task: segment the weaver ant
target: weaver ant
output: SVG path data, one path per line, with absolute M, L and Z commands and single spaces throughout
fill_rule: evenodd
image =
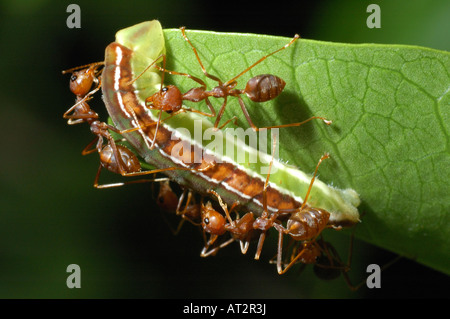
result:
M 68 124 L 77 124 L 85 122 L 90 126 L 91 131 L 96 137 L 82 150 L 82 155 L 86 155 L 96 151 L 100 154 L 100 165 L 95 178 L 94 183 L 94 188 L 106 188 L 120 186 L 127 184 L 147 182 L 151 180 L 139 180 L 101 185 L 98 184 L 100 173 L 103 168 L 123 176 L 139 176 L 177 169 L 188 170 L 200 170 L 209 169 L 209 164 L 206 168 L 192 169 L 180 167 L 172 167 L 145 171 L 141 171 L 141 166 L 139 160 L 131 150 L 124 146 L 116 143 L 110 132 L 112 131 L 118 134 L 128 133 L 136 130 L 139 128 L 134 128 L 127 130 L 118 130 L 113 126 L 99 120 L 99 115 L 92 110 L 87 102 L 91 99 L 93 94 L 100 89 L 101 84 L 99 67 L 103 66 L 103 61 L 66 70 L 61 73 L 65 74 L 71 72 L 70 89 L 76 96 L 76 103 L 64 113 L 63 117 L 68 120 Z M 96 87 L 92 90 L 90 89 L 95 82 Z M 95 148 L 91 148 L 95 144 Z M 106 145 L 104 143 L 106 138 Z
M 192 191 L 185 189 L 179 197 L 173 190 L 170 185 L 170 181 L 166 179 L 167 180 L 161 181 L 159 191 L 156 200 L 157 205 L 163 210 L 169 213 L 174 213 L 182 218 L 179 223 L 176 229 L 174 231 L 169 223 L 168 223 L 174 235 L 178 234 L 182 226 L 186 220 L 196 226 L 200 225 L 199 221 L 201 214 L 201 204 L 195 202 L 194 196 Z M 187 197 L 183 208 L 182 208 L 185 197 Z
M 326 228 L 331 227 L 335 229 L 341 229 L 337 227 L 328 224 L 330 213 L 323 209 L 310 207 L 306 204 L 320 165 L 324 159 L 330 158 L 328 154 L 324 154 L 320 159 L 317 165 L 301 207 L 292 212 L 287 220 L 286 227 L 277 220 L 278 214 L 287 212 L 287 210 L 281 210 L 274 213 L 269 216 L 266 208 L 262 215 L 254 222 L 254 227 L 262 231 L 258 244 L 257 252 L 254 259 L 259 259 L 259 255 L 261 251 L 266 232 L 269 228 L 274 227 L 279 233 L 277 256 L 277 270 L 279 274 L 283 274 L 303 255 L 313 255 L 311 249 L 306 249 L 309 243 L 314 241 L 322 232 Z M 282 259 L 283 235 L 289 235 L 294 241 L 300 241 L 304 243 L 304 247 L 283 270 Z M 263 196 L 264 207 L 267 207 L 267 201 L 264 191 Z M 266 183 L 267 186 L 268 179 L 267 178 Z M 269 172 L 270 175 L 270 167 Z
M 267 231 L 273 227 L 279 232 L 279 236 L 277 254 L 277 269 L 279 274 L 283 274 L 302 257 L 307 259 L 309 255 L 311 259 L 316 257 L 313 249 L 318 247 L 310 246 L 326 227 L 340 228 L 328 225 L 330 213 L 322 209 L 309 207 L 306 204 L 321 162 L 330 156 L 326 154 L 322 156 L 317 165 L 306 194 L 303 203 L 300 208 L 293 210 L 279 210 L 271 214 L 268 213 L 267 202 L 267 189 L 269 181 L 270 172 L 273 162 L 273 156 L 270 164 L 268 174 L 264 185 L 263 194 L 263 205 L 264 209 L 263 214 L 255 219 L 253 213 L 249 212 L 241 219 L 231 220 L 230 214 L 225 204 L 223 204 L 218 193 L 212 192 L 218 199 L 220 204 L 226 215 L 226 219 L 219 213 L 209 207 L 203 207 L 202 212 L 202 225 L 204 230 L 211 234 L 210 240 L 203 250 L 203 254 L 216 239 L 219 236 L 228 231 L 232 234 L 232 238 L 220 246 L 215 248 L 209 252 L 214 252 L 224 247 L 234 240 L 239 240 L 241 244 L 241 251 L 245 254 L 247 250 L 249 241 L 254 238 L 255 234 L 259 233 L 259 238 L 257 248 L 255 255 L 255 259 L 259 259 L 265 239 Z M 296 256 L 292 258 L 291 262 L 283 269 L 282 257 L 283 237 L 285 234 L 290 236 L 294 241 L 301 241 L 305 245 L 304 249 L 300 250 Z M 278 218 L 282 214 L 290 213 L 285 228 Z M 230 213 L 239 203 L 235 202 L 231 208 Z
M 309 264 L 314 265 L 313 270 L 317 277 L 324 280 L 331 280 L 337 278 L 340 274 L 342 272 L 349 287 L 353 290 L 357 290 L 360 285 L 356 286 L 352 286 L 349 278 L 347 274 L 350 268 L 352 246 L 353 242 L 353 235 L 352 237 L 350 247 L 350 252 L 347 263 L 342 262 L 335 248 L 330 243 L 323 240 L 322 236 L 313 240 L 308 240 L 299 242 L 291 238 L 291 242 L 289 246 L 294 245 L 288 260 L 283 262 L 285 272 L 294 264 L 301 263 L 300 271 L 303 271 L 304 267 Z M 277 258 L 280 254 L 276 254 Z M 277 259 L 277 264 L 280 263 Z
M 239 241 L 242 254 L 246 254 L 250 241 L 256 237 L 257 233 L 253 228 L 253 224 L 255 220 L 252 212 L 247 213 L 241 218 L 239 218 L 239 214 L 236 219 L 232 220 L 230 214 L 240 203 L 235 201 L 229 210 L 218 194 L 214 191 L 210 189 L 209 193 L 215 195 L 218 200 L 219 204 L 225 213 L 225 218 L 213 208 L 210 202 L 205 205 L 202 204 L 202 208 L 201 212 L 202 218 L 202 226 L 205 232 L 209 233 L 211 235 L 209 240 L 206 244 L 201 253 L 202 258 L 217 253 L 218 250 L 225 247 L 231 243 L 237 240 Z M 227 230 L 232 236 L 229 240 L 224 242 L 210 250 L 209 249 L 219 236 L 223 235 Z
M 237 83 L 237 79 L 270 56 L 292 45 L 300 37 L 296 34 L 293 39 L 287 44 L 280 48 L 264 56 L 236 76 L 229 80 L 224 82 L 216 76 L 209 74 L 206 70 L 195 48 L 185 33 L 185 27 L 181 27 L 180 29 L 184 38 L 192 48 L 204 75 L 209 78 L 218 83 L 218 85 L 208 92 L 206 83 L 202 80 L 189 74 L 169 70 L 165 69 L 166 61 L 165 53 L 161 55 L 147 67 L 140 75 L 129 83 L 132 83 L 151 67 L 154 66 L 162 72 L 168 73 L 172 75 L 179 75 L 188 77 L 202 86 L 193 88 L 183 94 L 178 87 L 171 85 L 164 87 L 161 81 L 161 89 L 145 100 L 146 106 L 151 109 L 160 110 L 158 124 L 161 120 L 161 115 L 163 111 L 170 113 L 177 113 L 189 111 L 198 113 L 210 117 L 214 117 L 217 115 L 214 125 L 215 130 L 222 128 L 231 121 L 236 121 L 236 116 L 227 121 L 219 127 L 220 121 L 224 113 L 227 103 L 228 96 L 237 97 L 242 110 L 247 121 L 254 131 L 265 129 L 299 126 L 314 119 L 322 119 L 328 126 L 331 122 L 323 117 L 315 116 L 301 122 L 281 125 L 258 128 L 253 122 L 241 97 L 242 94 L 246 94 L 253 102 L 265 102 L 276 98 L 283 90 L 285 86 L 285 81 L 277 76 L 270 74 L 264 74 L 255 76 L 248 81 L 244 89 L 236 89 Z M 194 102 L 199 102 L 204 100 L 211 113 L 207 113 L 188 108 L 184 108 L 182 104 L 184 100 Z M 224 99 L 222 106 L 217 114 L 208 97 Z M 162 58 L 163 60 L 163 68 L 155 64 Z
M 104 65 L 103 61 L 81 66 L 62 71 L 62 74 L 72 73 L 70 80 L 70 89 L 72 93 L 76 95 L 76 103 L 64 113 L 63 118 L 68 119 L 68 124 L 71 125 L 85 122 L 91 124 L 94 120 L 98 119 L 98 114 L 91 110 L 87 103 L 92 97 L 101 87 L 101 80 L 100 76 L 103 70 L 103 69 L 98 70 Z M 93 84 L 95 84 L 95 88 L 91 90 Z

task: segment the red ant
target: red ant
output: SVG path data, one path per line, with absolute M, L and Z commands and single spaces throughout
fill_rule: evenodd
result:
M 296 34 L 293 39 L 286 45 L 263 57 L 236 76 L 224 83 L 217 77 L 208 73 L 200 59 L 196 49 L 186 35 L 185 31 L 185 27 L 180 27 L 181 31 L 184 38 L 192 48 L 199 64 L 205 76 L 217 82 L 219 84 L 208 92 L 206 83 L 202 80 L 189 74 L 172 71 L 165 69 L 166 57 L 163 53 L 153 62 L 135 79 L 131 83 L 137 80 L 146 71 L 153 66 L 166 73 L 188 77 L 201 85 L 201 87 L 192 88 L 187 92 L 183 94 L 178 87 L 171 85 L 162 88 L 163 78 L 161 84 L 161 89 L 145 100 L 146 106 L 151 109 L 160 110 L 158 124 L 161 120 L 162 111 L 170 113 L 178 113 L 187 111 L 194 112 L 210 117 L 216 117 L 216 112 L 208 97 L 225 99 L 218 113 L 213 129 L 219 129 L 223 127 L 231 121 L 236 121 L 236 116 L 229 120 L 219 127 L 219 123 L 224 113 L 227 103 L 228 96 L 237 97 L 243 113 L 247 121 L 254 131 L 265 129 L 299 126 L 313 119 L 322 119 L 328 126 L 332 122 L 322 117 L 315 116 L 301 122 L 281 125 L 258 128 L 252 121 L 245 105 L 240 95 L 245 94 L 254 102 L 263 102 L 271 100 L 277 97 L 283 90 L 286 84 L 284 80 L 272 74 L 266 74 L 255 76 L 248 81 L 244 89 L 235 89 L 237 83 L 237 79 L 270 56 L 292 45 L 300 37 Z M 195 102 L 199 102 L 204 100 L 211 113 L 206 113 L 196 110 L 188 108 L 183 108 L 182 104 L 183 100 Z M 156 61 L 163 59 L 163 67 L 156 65 Z
M 160 183 L 159 193 L 156 199 L 157 205 L 163 210 L 170 213 L 174 213 L 178 216 L 181 216 L 182 218 L 177 227 L 176 230 L 171 229 L 174 235 L 178 234 L 182 226 L 186 220 L 192 223 L 194 225 L 199 227 L 200 223 L 196 221 L 200 220 L 201 212 L 201 205 L 195 202 L 193 192 L 185 189 L 182 193 L 180 197 L 174 192 L 170 185 L 170 181 L 167 179 Z M 187 198 L 183 208 L 182 209 L 184 199 L 186 196 L 187 193 Z
M 287 212 L 287 210 L 281 210 L 272 214 L 269 216 L 266 208 L 261 216 L 254 222 L 254 228 L 259 229 L 262 231 L 258 244 L 257 252 L 254 259 L 259 259 L 260 254 L 264 240 L 266 231 L 273 226 L 279 232 L 279 236 L 277 254 L 277 269 L 279 274 L 283 274 L 304 254 L 314 255 L 311 249 L 307 250 L 306 248 L 310 242 L 314 242 L 315 238 L 320 235 L 325 228 L 332 227 L 336 229 L 341 229 L 337 227 L 328 224 L 330 213 L 323 209 L 310 207 L 306 205 L 307 201 L 320 165 L 324 159 L 330 158 L 328 154 L 324 154 L 320 159 L 317 165 L 301 207 L 290 214 L 285 227 L 277 220 L 278 214 Z M 293 258 L 291 262 L 283 270 L 282 259 L 283 235 L 287 234 L 294 240 L 304 242 L 305 248 L 301 250 L 297 256 Z M 263 205 L 267 208 L 267 199 L 264 191 L 263 196 Z M 268 180 L 267 178 L 265 188 L 267 187 Z M 270 175 L 270 167 L 269 172 Z
M 97 150 L 100 157 L 100 165 L 95 178 L 94 183 L 94 188 L 106 188 L 120 186 L 125 184 L 147 182 L 150 180 L 138 180 L 121 183 L 98 185 L 99 176 L 103 167 L 114 173 L 120 174 L 123 176 L 139 176 L 177 169 L 192 170 L 188 168 L 174 167 L 145 171 L 141 171 L 141 166 L 139 160 L 131 150 L 124 146 L 116 143 L 109 131 L 121 134 L 128 133 L 137 130 L 137 128 L 122 131 L 104 122 L 99 121 L 99 116 L 90 107 L 87 102 L 95 92 L 99 90 L 101 83 L 99 76 L 102 70 L 97 69 L 103 65 L 103 61 L 66 70 L 61 73 L 65 74 L 71 72 L 70 89 L 76 96 L 76 103 L 64 113 L 63 117 L 68 120 L 68 124 L 77 124 L 85 122 L 89 124 L 92 132 L 97 137 L 83 149 L 82 155 L 87 155 Z M 91 88 L 95 82 L 96 86 L 92 91 Z M 90 149 L 94 144 L 96 144 L 96 148 Z M 104 139 L 108 142 L 104 145 Z M 204 170 L 209 168 L 208 165 Z
M 215 254 L 220 249 L 228 245 L 234 241 L 238 240 L 240 243 L 241 253 L 246 254 L 251 240 L 257 235 L 252 226 L 255 219 L 252 212 L 247 213 L 241 218 L 237 217 L 234 221 L 230 216 L 231 212 L 239 205 L 239 201 L 234 203 L 229 210 L 218 194 L 214 191 L 210 189 L 209 193 L 215 195 L 219 202 L 219 204 L 225 213 L 225 218 L 213 208 L 209 201 L 206 206 L 202 204 L 202 226 L 205 232 L 206 232 L 212 235 L 201 252 L 201 256 L 204 257 Z M 218 237 L 224 234 L 227 230 L 233 236 L 227 241 L 217 246 L 210 250 L 208 250 Z
M 283 234 L 288 234 L 296 241 L 314 239 L 327 227 L 330 213 L 325 210 L 317 208 L 313 208 L 306 205 L 307 201 L 318 171 L 319 166 L 323 160 L 329 158 L 328 153 L 322 156 L 317 165 L 301 207 L 294 210 L 280 210 L 269 215 L 267 207 L 267 189 L 270 175 L 270 171 L 273 164 L 273 155 L 271 160 L 263 191 L 263 204 L 264 210 L 261 216 L 256 219 L 253 224 L 253 229 L 261 231 L 254 259 L 258 260 L 260 256 L 267 231 L 273 227 L 279 232 L 279 241 L 277 255 L 277 267 L 280 274 L 285 272 L 288 268 L 283 271 L 281 268 L 282 248 L 282 238 Z M 291 211 L 290 217 L 288 219 L 286 229 L 278 220 L 279 214 L 288 212 Z M 274 150 L 277 142 L 274 138 Z M 273 150 L 272 154 L 276 153 Z
M 103 70 L 103 69 L 97 70 L 104 65 L 103 61 L 86 65 L 81 66 L 63 71 L 61 74 L 72 73 L 70 80 L 70 89 L 76 96 L 76 103 L 64 113 L 63 118 L 68 119 L 68 124 L 71 125 L 86 122 L 89 124 L 98 118 L 98 114 L 91 110 L 87 102 L 87 101 L 91 99 L 93 94 L 99 90 L 101 86 L 101 80 L 100 76 Z M 91 87 L 95 82 L 95 88 L 91 91 Z M 72 115 L 69 114 L 73 111 Z
M 342 272 L 346 281 L 350 287 L 354 287 L 350 283 L 350 281 L 346 273 L 350 270 L 349 264 L 350 265 L 351 254 L 349 254 L 349 259 L 346 265 L 341 260 L 335 248 L 329 243 L 323 240 L 322 236 L 314 240 L 297 241 L 291 238 L 291 244 L 299 243 L 292 248 L 290 260 L 283 262 L 284 266 L 283 274 L 293 265 L 297 263 L 302 263 L 301 272 L 307 264 L 314 264 L 314 272 L 319 279 L 329 280 L 337 278 L 340 274 Z M 352 236 L 351 247 L 352 247 L 353 238 Z M 279 260 L 275 263 L 280 264 Z M 279 254 L 277 254 L 277 260 L 278 258 Z M 358 287 L 353 290 L 359 289 Z
M 279 232 L 279 237 L 277 253 L 277 267 L 279 274 L 283 274 L 302 257 L 307 259 L 309 255 L 311 260 L 316 257 L 314 250 L 315 247 L 310 244 L 327 227 L 336 227 L 328 225 L 330 213 L 322 209 L 309 207 L 306 204 L 321 162 L 330 156 L 326 154 L 322 156 L 317 165 L 306 195 L 300 208 L 293 210 L 280 210 L 269 215 L 267 207 L 267 189 L 269 181 L 270 171 L 273 161 L 273 156 L 270 164 L 268 173 L 263 190 L 263 204 L 264 210 L 263 214 L 255 219 L 252 212 L 248 213 L 241 219 L 232 220 L 225 204 L 223 204 L 218 194 L 213 192 L 218 199 L 221 206 L 225 213 L 228 223 L 222 215 L 209 207 L 204 207 L 202 213 L 202 225 L 205 231 L 211 234 L 211 238 L 205 247 L 204 252 L 215 241 L 218 236 L 222 235 L 228 230 L 234 237 L 210 252 L 214 252 L 224 247 L 234 240 L 240 240 L 241 246 L 241 250 L 244 254 L 247 251 L 249 240 L 254 238 L 255 233 L 260 232 L 257 248 L 255 255 L 255 259 L 259 259 L 265 239 L 267 231 L 273 227 Z M 299 252 L 297 256 L 293 257 L 291 262 L 283 270 L 282 260 L 283 234 L 289 235 L 296 241 L 301 241 L 305 243 L 304 249 Z M 277 218 L 283 213 L 290 213 L 286 226 L 285 228 Z M 239 203 L 235 202 L 230 210 L 231 212 Z

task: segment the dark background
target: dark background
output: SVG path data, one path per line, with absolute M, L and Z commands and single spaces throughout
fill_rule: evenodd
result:
M 92 138 L 86 125 L 68 127 L 61 115 L 73 104 L 74 98 L 68 87 L 69 78 L 60 74 L 63 69 L 103 60 L 104 48 L 114 40 L 115 31 L 146 20 L 159 19 L 164 28 L 175 28 L 183 25 L 191 29 L 269 34 L 290 37 L 297 33 L 306 38 L 328 41 L 356 43 L 366 42 L 419 45 L 449 51 L 450 41 L 448 36 L 450 5 L 448 1 L 325 1 L 221 2 L 183 0 L 151 1 L 76 1 L 81 8 L 81 29 L 69 29 L 66 25 L 68 1 L 12 1 L 0 3 L 0 67 L 2 77 L 0 89 L 0 127 L 4 136 L 0 139 L 1 158 L 0 192 L 0 298 L 367 298 L 448 297 L 449 277 L 409 260 L 402 260 L 382 273 L 382 289 L 362 289 L 355 293 L 350 291 L 342 278 L 329 282 L 319 281 L 309 269 L 300 274 L 295 270 L 283 276 L 277 275 L 275 266 L 266 262 L 275 250 L 275 240 L 269 240 L 261 261 L 252 260 L 253 249 L 246 257 L 241 255 L 236 244 L 222 251 L 216 257 L 203 259 L 199 257 L 202 240 L 199 230 L 187 224 L 178 236 L 173 236 L 154 202 L 150 185 L 138 185 L 106 190 L 95 190 L 92 185 L 99 161 L 96 155 L 81 157 L 81 151 Z M 353 254 L 352 280 L 356 283 L 364 277 L 366 265 L 372 263 L 383 264 L 396 256 L 357 240 Z M 81 268 L 81 289 L 68 289 L 66 285 L 66 266 L 77 263 Z M 381 29 L 370 29 L 366 27 L 367 7 L 372 2 L 381 6 Z M 345 258 L 349 239 L 347 235 L 328 236 Z M 91 106 L 105 119 L 105 111 L 99 99 Z

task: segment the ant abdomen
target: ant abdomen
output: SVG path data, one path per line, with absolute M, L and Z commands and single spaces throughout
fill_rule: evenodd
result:
M 121 167 L 127 173 L 135 173 L 140 171 L 141 167 L 138 159 L 133 152 L 124 146 L 120 145 L 116 145 L 116 147 L 122 163 L 119 162 L 115 157 L 113 149 L 111 145 L 107 144 L 100 153 L 100 160 L 103 167 L 114 173 L 121 174 Z M 123 164 L 123 166 L 120 165 Z
M 333 264 L 333 260 L 331 260 L 329 256 L 321 255 L 317 257 L 317 258 L 313 268 L 314 274 L 319 278 L 323 280 L 331 280 L 335 279 L 339 277 L 342 271 L 342 266 Z
M 330 217 L 330 213 L 324 210 L 316 208 L 308 208 L 307 210 L 303 210 L 298 212 L 294 214 L 288 219 L 287 224 L 287 228 L 291 237 L 297 241 L 310 239 L 316 236 L 325 228 L 326 228 Z
M 269 74 L 262 74 L 264 75 L 259 75 L 252 78 L 248 81 L 245 88 L 243 92 L 254 102 L 263 102 L 271 100 L 277 97 L 283 90 L 286 84 L 285 81 L 277 76 Z

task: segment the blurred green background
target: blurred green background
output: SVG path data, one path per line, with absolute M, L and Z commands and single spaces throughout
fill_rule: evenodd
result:
M 92 185 L 98 165 L 98 156 L 81 157 L 81 151 L 93 138 L 86 125 L 68 126 L 61 116 L 75 101 L 68 87 L 69 77 L 61 75 L 61 70 L 88 63 L 103 60 L 104 50 L 118 30 L 146 20 L 159 19 L 165 29 L 184 25 L 192 29 L 270 34 L 291 37 L 297 32 L 305 38 L 339 42 L 361 43 L 366 42 L 419 45 L 444 50 L 450 50 L 449 24 L 450 2 L 445 0 L 415 1 L 291 1 L 220 3 L 192 0 L 152 1 L 76 1 L 81 8 L 81 29 L 69 29 L 66 25 L 68 1 L 4 1 L 0 3 L 0 67 L 2 78 L 0 89 L 1 156 L 0 185 L 0 298 L 331 298 L 448 297 L 449 277 L 409 260 L 401 260 L 382 274 L 382 289 L 362 289 L 355 293 L 350 291 L 342 278 L 329 282 L 316 279 L 310 268 L 300 274 L 295 270 L 283 276 L 276 274 L 276 267 L 265 262 L 275 250 L 275 240 L 269 242 L 261 261 L 254 261 L 251 255 L 242 256 L 236 244 L 222 251 L 215 258 L 199 258 L 202 240 L 199 230 L 187 224 L 178 236 L 173 236 L 154 202 L 150 185 L 138 185 L 106 190 L 95 190 Z M 366 265 L 372 263 L 383 264 L 396 256 L 357 240 L 355 244 L 352 278 L 356 284 L 365 274 Z M 372 2 L 381 7 L 381 29 L 370 29 L 366 27 L 367 7 Z M 68 264 L 78 264 L 81 268 L 81 289 L 69 289 L 66 285 Z M 345 259 L 349 240 L 348 236 L 340 234 L 326 239 L 332 240 Z M 107 114 L 98 98 L 91 106 L 105 119 Z

